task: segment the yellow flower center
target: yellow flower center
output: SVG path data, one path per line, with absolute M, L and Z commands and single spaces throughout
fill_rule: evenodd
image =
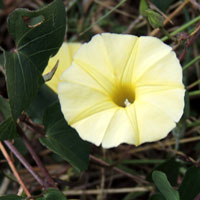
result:
M 126 107 L 132 104 L 133 102 L 134 104 L 135 96 L 135 91 L 133 86 L 125 85 L 120 85 L 122 84 L 118 85 L 118 87 L 116 87 L 116 89 L 112 92 L 111 97 L 111 98 L 115 104 L 121 107 Z

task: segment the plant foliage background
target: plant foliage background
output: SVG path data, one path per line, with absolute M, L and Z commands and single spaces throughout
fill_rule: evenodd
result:
M 199 155 L 200 147 L 200 69 L 199 65 L 200 55 L 200 2 L 196 0 L 152 0 L 146 1 L 140 0 L 86 0 L 80 1 L 76 0 L 64 1 L 59 0 L 51 1 L 40 0 L 24 1 L 0 0 L 0 44 L 1 48 L 0 61 L 0 192 L 0 200 L 16 200 L 35 199 L 39 200 L 90 199 L 111 199 L 130 200 L 134 199 L 165 200 L 200 200 L 200 159 Z M 42 73 L 46 66 L 50 57 L 56 54 L 64 40 L 68 42 L 87 42 L 94 34 L 103 32 L 126 33 L 136 35 L 154 35 L 173 47 L 183 67 L 184 79 L 186 90 L 184 115 L 170 135 L 164 140 L 135 147 L 123 144 L 116 148 L 106 150 L 81 140 L 75 130 L 69 127 L 63 117 L 56 94 L 44 84 Z M 157 13 L 159 17 L 147 15 L 144 11 L 148 8 Z M 158 23 L 160 29 L 156 28 Z

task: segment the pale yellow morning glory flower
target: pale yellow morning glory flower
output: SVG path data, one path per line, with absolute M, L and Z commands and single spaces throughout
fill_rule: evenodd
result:
M 47 74 L 48 73 L 53 69 L 56 64 L 56 63 L 59 59 L 59 63 L 56 71 L 51 80 L 46 82 L 47 85 L 53 90 L 57 93 L 57 89 L 61 74 L 72 64 L 72 58 L 75 52 L 77 51 L 81 44 L 79 43 L 68 43 L 64 42 L 61 47 L 57 53 L 54 57 L 50 58 L 48 64 L 43 73 L 43 74 Z
M 148 36 L 140 37 L 130 35 L 106 33 L 94 36 L 91 41 L 82 45 L 76 53 L 73 59 L 72 65 L 63 73 L 58 89 L 58 93 L 62 111 L 69 124 L 76 129 L 82 139 L 89 141 L 97 145 L 101 144 L 105 148 L 109 148 L 117 146 L 122 143 L 139 145 L 145 142 L 150 142 L 159 140 L 165 137 L 176 125 L 183 113 L 184 103 L 184 86 L 182 82 L 182 70 L 179 61 L 176 56 L 171 47 L 165 44 L 157 38 Z

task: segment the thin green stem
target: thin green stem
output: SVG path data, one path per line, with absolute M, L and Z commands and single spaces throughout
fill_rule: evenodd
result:
M 181 32 L 186 29 L 190 26 L 199 21 L 200 21 L 200 16 L 197 17 L 185 24 L 169 34 L 171 36 L 173 36 L 180 32 Z M 165 36 L 162 38 L 161 39 L 163 42 L 169 39 L 169 37 L 167 36 Z
M 188 86 L 187 87 L 188 90 L 194 87 L 199 84 L 200 84 L 200 80 L 198 80 L 194 82 Z
M 104 15 L 101 17 L 94 23 L 85 30 L 84 31 L 80 33 L 80 36 L 84 34 L 88 31 L 95 25 L 99 23 L 100 21 L 104 19 L 117 9 L 124 4 L 127 0 L 123 0 L 121 1 L 114 7 Z
M 187 127 L 193 127 L 200 126 L 200 121 L 195 121 L 197 122 L 189 123 L 188 122 Z
M 176 39 L 172 38 L 172 37 L 169 33 L 164 27 L 160 27 L 161 32 L 169 39 L 173 40 L 171 41 L 176 41 Z
M 189 92 L 189 96 L 191 97 L 192 96 L 200 95 L 200 90 L 196 90 L 196 91 Z
M 189 62 L 184 66 L 183 67 L 183 71 L 187 69 L 191 66 L 197 61 L 200 60 L 200 56 L 198 56 Z

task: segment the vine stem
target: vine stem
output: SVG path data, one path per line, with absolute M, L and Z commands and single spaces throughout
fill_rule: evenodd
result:
M 183 71 L 187 69 L 191 66 L 196 62 L 200 60 L 200 56 L 198 56 L 192 60 L 185 65 L 183 67 Z
M 3 142 L 6 144 L 6 145 L 11 151 L 18 159 L 24 166 L 32 175 L 36 180 L 42 187 L 46 187 L 46 186 L 43 182 L 41 178 L 35 173 L 32 167 L 25 159 L 21 154 L 10 141 L 7 140 Z
M 0 140 L 0 148 L 2 152 L 2 153 L 7 161 L 13 173 L 21 186 L 28 197 L 31 197 L 31 195 L 29 191 L 25 185 L 16 169 L 15 166 L 12 161 L 4 146 Z
M 187 89 L 188 90 L 189 90 L 199 84 L 200 84 L 200 80 L 198 80 L 194 82 L 185 88 Z
M 17 128 L 18 132 L 22 139 L 26 147 L 34 160 L 40 169 L 42 173 L 43 173 L 47 180 L 48 186 L 55 187 L 56 189 L 56 185 L 55 183 L 51 177 L 49 173 L 41 161 L 39 157 L 34 150 L 32 146 L 28 140 L 20 126 L 18 124 Z
M 197 17 L 193 19 L 187 23 L 181 26 L 174 31 L 169 34 L 171 36 L 173 36 L 183 31 L 192 25 L 200 21 L 200 16 L 197 16 Z M 160 39 L 164 42 L 165 42 L 165 41 L 169 39 L 167 38 L 169 37 L 165 36 L 164 37 Z
M 189 96 L 191 97 L 192 96 L 200 95 L 200 90 L 194 90 L 196 91 L 189 92 Z
M 136 176 L 124 171 L 117 167 L 115 167 L 100 159 L 90 154 L 90 159 L 96 162 L 97 164 L 98 162 L 101 166 L 108 167 L 119 173 L 120 173 L 132 179 L 136 182 L 140 183 L 141 182 L 145 184 L 148 184 L 149 182 L 145 180 L 140 177 Z

